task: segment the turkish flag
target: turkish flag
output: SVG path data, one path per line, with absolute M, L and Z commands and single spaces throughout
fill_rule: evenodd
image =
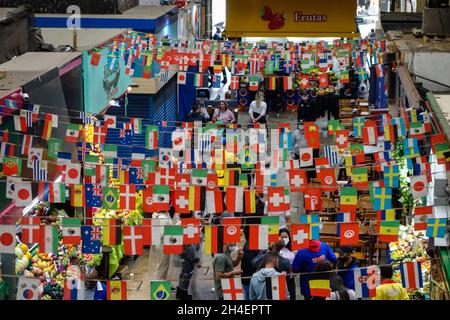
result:
M 320 168 L 317 173 L 318 179 L 320 179 L 322 183 L 322 187 L 323 191 L 329 191 L 333 192 L 337 190 L 336 175 L 336 169 L 334 168 Z
M 303 249 L 309 247 L 310 229 L 310 225 L 308 224 L 292 224 L 291 227 L 291 236 L 292 240 L 291 245 L 291 249 L 294 251 Z
M 339 229 L 340 245 L 351 245 L 358 244 L 359 240 L 359 223 L 357 222 L 351 222 L 349 223 L 339 223 Z

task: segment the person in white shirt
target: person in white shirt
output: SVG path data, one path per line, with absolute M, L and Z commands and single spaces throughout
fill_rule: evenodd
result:
M 286 228 L 281 228 L 279 231 L 279 239 L 284 242 L 284 247 L 282 248 L 279 255 L 287 259 L 288 259 L 291 265 L 295 257 L 296 253 L 296 251 L 292 251 L 291 248 L 291 238 L 289 230 Z
M 249 114 L 252 122 L 255 123 L 259 123 L 266 124 L 267 122 L 266 116 L 267 114 L 267 104 L 264 100 L 264 94 L 262 91 L 258 91 L 256 95 L 255 100 L 251 102 L 249 109 Z

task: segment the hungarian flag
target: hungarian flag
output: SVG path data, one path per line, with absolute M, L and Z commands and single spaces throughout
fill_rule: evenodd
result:
M 396 242 L 398 239 L 399 228 L 400 222 L 396 220 L 392 221 L 380 221 L 379 240 L 379 241 L 386 242 Z
M 85 300 L 84 284 L 81 279 L 77 278 L 69 277 L 64 281 L 64 293 L 63 300 Z
M 425 231 L 427 227 L 427 225 L 428 219 L 433 217 L 433 207 L 431 206 L 427 206 L 423 207 L 415 207 L 414 210 L 414 230 L 417 231 Z
M 205 210 L 206 202 L 206 187 L 200 186 L 189 186 L 189 210 L 192 211 L 203 211 Z
M 266 299 L 269 300 L 287 300 L 287 289 L 286 276 L 287 275 L 283 274 L 282 275 L 267 277 L 265 279 Z
M 183 226 L 164 226 L 163 250 L 164 254 L 181 254 L 183 251 L 183 236 L 184 232 L 183 230 Z
M 121 219 L 110 219 L 108 220 L 103 222 L 104 224 L 102 229 L 103 233 L 102 236 L 103 244 L 106 245 L 120 245 L 122 242 L 122 223 Z
M 136 189 L 135 185 L 121 185 L 119 186 L 120 192 L 120 208 L 126 210 L 132 210 L 136 209 Z
M 59 240 L 58 235 L 58 228 L 57 226 L 49 225 L 41 225 L 40 228 L 40 239 L 39 244 L 40 252 L 51 253 L 57 253 L 58 251 L 58 244 Z
M 256 190 L 245 189 L 244 193 L 245 213 L 248 214 L 255 214 L 256 212 Z
M 311 188 L 306 188 L 304 192 L 304 204 L 305 210 L 310 211 L 318 211 L 322 210 L 322 190 L 318 187 L 315 187 Z
M 38 243 L 40 238 L 39 233 L 40 235 L 40 218 L 38 217 L 30 217 L 26 216 L 22 218 L 22 224 L 21 222 L 22 230 L 22 237 L 21 241 L 24 243 L 31 244 Z
M 421 264 L 418 260 L 413 262 L 405 262 L 400 264 L 400 268 L 402 283 L 402 287 L 406 289 L 418 289 L 423 288 L 423 280 L 422 275 Z
M 143 236 L 142 231 L 143 231 L 141 226 L 123 226 L 123 231 L 124 253 L 126 255 L 143 255 Z
M 308 248 L 309 244 L 310 234 L 310 225 L 308 224 L 292 224 L 291 227 L 291 236 L 292 240 L 291 244 L 293 252 L 294 251 L 301 250 L 301 249 Z
M 62 240 L 64 244 L 71 244 L 76 245 L 81 243 L 81 220 L 76 218 L 63 218 L 62 221 Z
M 188 214 L 190 213 L 189 206 L 189 191 L 187 190 L 175 190 L 173 193 L 172 205 L 174 208 L 176 213 L 181 214 Z
M 229 212 L 238 212 L 240 213 L 244 211 L 244 198 L 244 187 L 238 186 L 236 187 L 228 187 L 227 189 L 225 201 L 226 203 L 226 207 Z
M 127 300 L 127 281 L 121 280 L 111 280 L 107 281 L 107 300 Z
M 191 244 L 197 244 L 201 242 L 200 234 L 200 230 L 201 220 L 196 218 L 181 218 L 181 223 L 183 227 L 183 243 L 184 245 Z
M 268 248 L 269 238 L 269 228 L 270 226 L 266 224 L 262 224 L 258 225 L 250 225 L 249 228 L 249 250 L 265 250 Z
M 340 245 L 354 245 L 359 243 L 359 224 L 356 222 L 350 222 L 348 223 L 339 223 L 338 226 L 339 232 L 338 232 L 340 240 Z
M 336 169 L 334 168 L 319 168 L 318 171 L 317 175 L 318 179 L 322 182 L 322 190 L 325 191 L 329 192 L 333 192 L 337 190 L 336 175 Z
M 345 187 L 340 190 L 340 211 L 347 212 L 354 212 L 357 210 L 358 196 L 358 192 L 356 188 L 350 187 Z
M 299 169 L 292 169 L 289 171 L 289 175 L 290 191 L 293 192 L 303 192 L 305 188 L 307 185 L 307 175 L 305 170 Z
M 329 278 L 330 274 L 328 272 L 324 273 L 313 273 L 309 275 L 309 279 L 310 295 L 314 297 L 322 297 L 329 298 L 331 295 L 330 279 Z
M 343 149 L 348 148 L 348 140 L 349 134 L 348 130 L 337 130 L 336 133 L 336 144 L 339 149 Z

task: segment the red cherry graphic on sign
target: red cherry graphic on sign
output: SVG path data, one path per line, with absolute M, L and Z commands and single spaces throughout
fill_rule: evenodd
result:
M 78 176 L 78 171 L 75 169 L 70 169 L 67 174 L 68 174 L 69 178 L 74 179 Z
M 423 190 L 424 190 L 425 186 L 425 184 L 421 181 L 419 181 L 415 183 L 413 187 L 415 191 L 419 192 Z
M 282 13 L 275 13 L 269 23 L 268 28 L 271 30 L 277 30 L 283 28 L 285 25 L 285 19 Z
M 266 21 L 270 21 L 272 19 L 273 15 L 271 8 L 267 6 L 266 6 L 262 8 L 260 12 L 261 18 L 262 20 Z
M 30 192 L 26 189 L 23 189 L 18 191 L 18 195 L 19 199 L 23 200 L 27 200 L 30 196 Z
M 4 246 L 9 246 L 13 244 L 14 239 L 12 235 L 8 233 L 4 233 L 0 238 L 0 243 Z

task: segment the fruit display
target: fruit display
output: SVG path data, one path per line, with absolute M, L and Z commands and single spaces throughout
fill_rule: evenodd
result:
M 35 217 L 39 217 L 41 218 L 41 222 L 45 224 L 55 224 L 59 221 L 58 220 L 67 216 L 66 212 L 64 210 L 60 210 L 52 206 L 52 204 L 48 202 L 40 201 L 31 209 L 28 215 L 31 216 Z
M 397 282 L 401 283 L 401 274 L 398 265 L 403 262 L 418 261 L 421 263 L 422 276 L 424 284 L 424 287 L 419 290 L 408 290 L 408 292 L 410 299 L 419 300 L 423 300 L 429 295 L 430 289 L 430 275 L 431 263 L 428 256 L 425 251 L 428 245 L 428 239 L 423 232 L 415 232 L 412 226 L 402 226 L 400 229 L 399 240 L 396 242 L 389 243 L 390 256 L 395 268 L 393 279 Z

